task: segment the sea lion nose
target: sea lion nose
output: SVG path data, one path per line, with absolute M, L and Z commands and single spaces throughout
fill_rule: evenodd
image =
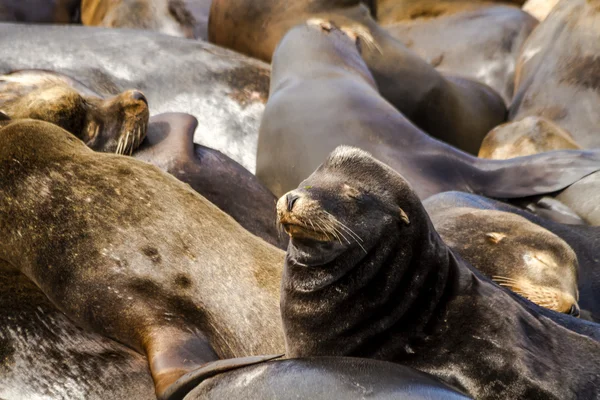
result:
M 134 100 L 143 101 L 147 106 L 148 104 L 148 102 L 145 96 L 142 92 L 135 90 L 133 92 L 132 90 L 131 96 Z
M 291 212 L 295 203 L 300 197 L 299 195 L 293 193 L 289 193 L 286 195 L 287 205 L 287 211 L 290 212 Z

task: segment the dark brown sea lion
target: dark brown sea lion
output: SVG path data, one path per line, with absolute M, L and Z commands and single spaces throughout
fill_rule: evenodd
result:
M 145 140 L 133 156 L 138 159 L 148 162 L 171 174 L 189 185 L 196 191 L 231 216 L 247 230 L 275 246 L 285 249 L 287 245 L 287 235 L 282 235 L 276 226 L 275 196 L 259 182 L 256 177 L 240 165 L 225 155 L 215 150 L 193 143 L 194 133 L 198 124 L 196 118 L 188 114 L 176 113 L 168 113 L 151 117 L 147 135 Z
M 559 0 L 528 0 L 523 6 L 523 10 L 529 13 L 540 21 L 545 20 Z
M 104 99 L 75 80 L 64 75 L 42 70 L 25 70 L 0 76 L 0 110 L 12 119 L 32 118 L 53 123 L 72 133 L 94 150 L 122 154 L 131 154 L 139 145 L 145 137 L 149 116 L 148 103 L 144 95 L 138 90 L 129 90 L 109 99 Z
M 536 154 L 548 151 L 567 149 L 582 149 L 576 142 L 571 134 L 553 122 L 545 118 L 540 117 L 530 116 L 517 121 L 513 121 L 499 126 L 490 131 L 483 141 L 479 152 L 478 157 L 490 159 L 506 159 Z
M 83 24 L 89 26 L 97 26 L 113 28 L 129 28 L 153 30 L 173 36 L 177 36 L 191 38 L 195 37 L 194 30 L 196 22 L 194 17 L 188 9 L 184 0 L 81 0 L 81 19 Z
M 0 399 L 78 399 L 95 400 L 118 399 L 145 400 L 155 399 L 154 389 L 147 362 L 144 357 L 120 344 L 96 334 L 80 330 L 63 314 L 57 310 L 31 281 L 5 263 L 0 261 Z
M 582 310 L 582 317 L 590 312 L 596 321 L 600 315 L 600 261 L 597 255 L 600 244 L 600 228 L 583 225 L 575 225 L 558 223 L 552 220 L 535 215 L 527 211 L 505 203 L 472 194 L 459 192 L 445 192 L 427 199 L 423 203 L 428 213 L 433 214 L 440 214 L 458 207 L 476 210 L 495 210 L 513 213 L 519 215 L 536 224 L 548 230 L 563 239 L 576 253 L 579 266 L 579 304 Z
M 43 121 L 19 120 L 4 126 L 0 131 L 0 237 L 0 259 L 9 263 L 35 282 L 54 305 L 78 325 L 127 345 L 146 356 L 159 396 L 180 376 L 217 357 L 227 358 L 261 354 L 283 353 L 283 343 L 278 299 L 283 252 L 248 232 L 227 215 L 177 179 L 144 162 L 114 154 L 93 152 L 71 134 L 57 126 Z
M 270 399 L 284 400 L 301 399 L 320 400 L 343 399 L 356 399 L 391 400 L 395 399 L 412 400 L 463 400 L 467 397 L 450 388 L 431 376 L 401 365 L 373 360 L 357 358 L 327 357 L 272 361 L 238 369 L 225 373 L 215 374 L 210 365 L 201 371 L 205 376 L 201 384 L 185 397 L 185 400 L 210 399 L 220 400 L 229 399 L 261 400 Z
M 12 49 L 0 56 L 0 73 L 33 68 L 41 68 L 72 76 L 103 97 L 112 97 L 129 88 L 141 90 L 149 101 L 151 115 L 175 111 L 193 115 L 200 121 L 193 142 L 221 151 L 251 172 L 255 172 L 258 130 L 268 94 L 270 69 L 268 64 L 205 42 L 174 37 L 150 31 L 109 29 L 71 25 L 65 26 L 48 26 L 16 24 L 0 24 L 0 47 Z M 159 60 L 177 60 L 178 64 L 189 66 L 185 68 L 173 68 L 173 63 L 155 62 Z
M 487 132 L 505 120 L 506 115 L 504 103 L 499 95 L 486 85 L 461 77 L 445 77 L 384 30 L 370 17 L 368 9 L 358 0 L 320 0 L 316 1 L 256 0 L 233 1 L 229 0 L 214 0 L 209 20 L 209 38 L 211 42 L 267 61 L 271 60 L 275 47 L 289 29 L 309 19 L 324 19 L 354 32 L 361 37 L 362 55 L 382 96 L 419 127 L 433 136 L 472 154 L 476 154 L 481 141 Z
M 558 312 L 579 316 L 578 296 L 578 265 L 576 255 L 569 245 L 557 236 L 520 216 L 507 212 L 492 210 L 478 210 L 459 207 L 437 213 L 428 213 L 436 230 L 446 245 L 489 278 L 500 285 L 508 288 L 535 303 Z
M 597 128 L 600 124 L 600 114 L 595 107 L 600 101 L 600 60 L 597 56 L 600 52 L 600 41 L 597 40 L 598 24 L 600 20 L 600 0 L 566 0 L 558 3 L 546 20 L 538 26 L 525 43 L 517 67 L 515 85 L 515 97 L 510 109 L 510 120 L 517 120 L 529 116 L 537 116 L 547 118 L 572 134 L 576 142 L 584 148 L 600 148 L 600 135 Z
M 434 375 L 478 399 L 554 399 L 597 398 L 600 394 L 600 340 L 600 326 L 560 314 L 571 325 L 569 330 L 546 317 L 551 312 L 502 289 L 474 271 L 468 263 L 454 255 L 437 234 L 417 195 L 402 176 L 364 151 L 342 146 L 334 151 L 312 175 L 278 201 L 279 220 L 291 237 L 286 259 L 281 290 L 281 308 L 288 357 L 341 356 L 373 358 L 396 362 Z M 592 330 L 592 337 L 581 335 L 586 330 Z
M 526 39 L 539 22 L 534 18 L 516 7 L 496 6 L 494 7 L 485 7 L 437 18 L 401 21 L 384 27 L 392 35 L 440 71 L 477 80 L 488 85 L 501 94 L 506 104 L 511 104 L 514 88 L 514 73 L 518 56 Z
M 522 5 L 526 0 L 376 0 L 376 10 L 377 20 L 381 23 L 385 25 L 407 20 L 426 19 L 430 19 L 447 16 L 466 11 L 470 11 L 500 4 L 518 6 Z
M 80 0 L 0 0 L 0 22 L 8 21 L 13 22 L 40 23 L 49 23 L 66 24 L 77 21 L 78 17 L 79 7 Z
M 270 96 L 261 125 L 258 149 L 257 176 L 277 197 L 295 187 L 318 166 L 331 150 L 342 144 L 352 145 L 369 151 L 405 176 L 414 186 L 419 196 L 424 199 L 433 194 L 449 190 L 460 190 L 500 198 L 515 198 L 555 192 L 600 169 L 600 152 L 553 152 L 511 160 L 485 160 L 473 157 L 426 135 L 412 124 L 378 93 L 373 80 L 354 43 L 339 30 L 325 31 L 316 26 L 303 25 L 291 30 L 281 42 L 273 60 Z

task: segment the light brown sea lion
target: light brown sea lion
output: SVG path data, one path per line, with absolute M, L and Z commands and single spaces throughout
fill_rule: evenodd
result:
M 519 120 L 503 124 L 495 128 L 487 134 L 483 141 L 479 152 L 478 157 L 490 159 L 506 159 L 536 154 L 548 151 L 567 149 L 582 149 L 574 140 L 571 134 L 550 120 L 542 117 L 529 116 Z
M 462 77 L 444 76 L 390 35 L 374 21 L 365 5 L 358 0 L 305 0 L 290 2 L 286 0 L 214 0 L 209 20 L 209 38 L 211 42 L 267 61 L 271 60 L 276 45 L 291 28 L 310 19 L 320 19 L 329 21 L 334 25 L 353 32 L 360 37 L 362 55 L 382 96 L 409 119 L 426 132 L 435 137 L 472 154 L 476 154 L 482 139 L 488 131 L 505 120 L 505 105 L 501 97 L 489 86 Z
M 492 210 L 477 210 L 459 207 L 437 213 L 428 213 L 436 230 L 446 245 L 489 278 L 537 304 L 558 312 L 579 316 L 578 296 L 578 268 L 577 257 L 569 245 L 557 236 L 520 216 L 507 212 Z
M 77 81 L 64 75 L 42 70 L 26 70 L 11 73 L 0 76 L 0 111 L 13 119 L 31 118 L 51 122 L 70 132 L 85 142 L 87 146 L 98 151 L 131 154 L 139 145 L 145 137 L 149 116 L 148 102 L 143 94 L 137 90 L 128 90 L 112 98 L 104 99 Z
M 599 325 L 544 309 L 499 287 L 482 276 L 444 244 L 434 228 L 419 198 L 409 183 L 396 171 L 359 149 L 340 146 L 300 185 L 280 198 L 277 207 L 279 219 L 290 236 L 281 286 L 281 309 L 288 357 L 345 356 L 379 359 L 406 365 L 434 375 L 477 399 L 592 399 L 600 396 L 600 335 Z
M 518 8 L 506 6 L 493 6 L 491 7 L 480 7 L 476 9 L 430 19 L 407 20 L 384 26 L 387 31 L 441 72 L 466 77 L 485 83 L 501 94 L 507 105 L 511 103 L 514 90 L 514 73 L 518 56 L 526 39 L 538 23 L 536 19 Z
M 597 39 L 600 32 L 600 0 L 565 0 L 558 3 L 546 20 L 535 29 L 526 42 L 518 61 L 515 79 L 515 96 L 510 109 L 509 120 L 517 120 L 529 116 L 537 116 L 547 118 L 572 134 L 576 142 L 584 148 L 600 148 L 600 134 L 597 129 L 600 124 L 600 113 L 596 106 L 600 101 L 600 43 Z
M 279 291 L 283 252 L 248 232 L 227 215 L 183 183 L 147 163 L 114 154 L 93 152 L 71 134 L 57 126 L 43 121 L 17 120 L 0 128 L 0 259 L 9 263 L 35 282 L 54 305 L 80 326 L 118 341 L 146 355 L 158 395 L 185 373 L 219 357 L 226 358 L 265 354 L 282 353 L 284 347 L 279 310 Z
M 81 19 L 83 24 L 89 26 L 99 26 L 113 28 L 131 28 L 152 30 L 174 36 L 194 38 L 195 19 L 188 9 L 184 0 L 82 0 L 81 9 Z
M 556 4 L 558 4 L 559 0 L 527 0 L 523 6 L 523 10 L 529 13 L 540 21 L 545 20 L 552 10 Z

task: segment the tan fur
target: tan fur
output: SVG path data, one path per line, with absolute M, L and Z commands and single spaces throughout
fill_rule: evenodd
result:
M 539 20 L 539 21 L 543 21 L 550 13 L 559 0 L 528 0 L 523 6 L 523 10 L 529 13 Z

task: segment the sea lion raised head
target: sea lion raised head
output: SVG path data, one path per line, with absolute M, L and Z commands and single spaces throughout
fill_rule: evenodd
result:
M 72 133 L 94 150 L 104 152 L 115 152 L 119 154 L 131 154 L 141 143 L 145 136 L 149 118 L 148 102 L 142 92 L 135 90 L 129 90 L 109 99 L 104 99 L 87 88 L 82 84 L 65 76 L 48 71 L 31 70 L 11 73 L 0 77 L 0 111 L 13 119 L 35 119 L 53 123 Z

